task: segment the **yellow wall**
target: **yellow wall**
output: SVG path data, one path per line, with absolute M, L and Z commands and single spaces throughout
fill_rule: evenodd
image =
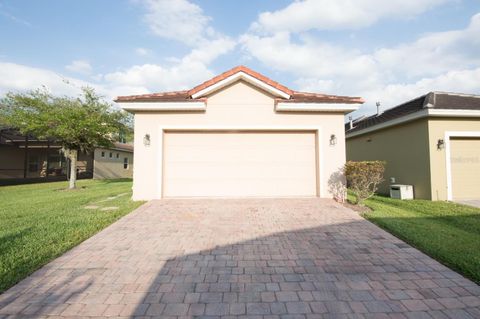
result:
M 428 124 L 426 119 L 421 119 L 415 121 L 354 137 L 348 138 L 346 142 L 347 152 L 347 160 L 361 161 L 362 160 L 379 160 L 386 161 L 385 181 L 380 186 L 379 193 L 389 194 L 390 177 L 395 177 L 395 183 L 414 185 L 415 198 L 431 199 L 429 154 L 430 150 L 428 146 Z
M 480 120 L 466 118 L 462 119 L 458 118 L 431 118 L 428 123 L 429 137 L 430 161 L 431 171 L 432 199 L 437 200 L 447 200 L 447 188 L 446 165 L 445 149 L 439 150 L 437 148 L 438 139 L 445 139 L 445 131 L 480 131 Z
M 97 148 L 94 154 L 94 179 L 103 179 L 126 178 L 131 178 L 133 175 L 133 153 L 117 150 L 113 150 Z M 127 156 L 129 165 L 127 169 L 124 169 L 124 158 Z M 101 157 L 101 151 L 105 152 L 105 157 Z M 109 153 L 112 153 L 112 158 L 109 157 Z M 119 154 L 119 158 L 116 157 L 117 153 Z

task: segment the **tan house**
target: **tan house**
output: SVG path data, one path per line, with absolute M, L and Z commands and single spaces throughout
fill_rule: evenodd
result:
M 60 150 L 60 146 L 54 142 L 45 140 L 41 140 L 31 136 L 27 137 L 10 128 L 0 127 L 0 185 L 12 184 L 16 184 L 28 182 L 66 180 L 68 171 L 68 162 Z M 133 174 L 133 146 L 128 144 L 120 143 L 115 143 L 113 148 L 107 149 L 102 149 L 98 148 L 91 154 L 80 152 L 78 156 L 77 169 L 78 178 L 96 178 L 100 179 L 115 178 L 131 178 Z
M 382 160 L 387 162 L 384 182 L 379 192 L 388 193 L 390 183 L 413 185 L 415 198 L 434 200 L 461 200 L 480 199 L 480 96 L 439 92 L 431 92 L 378 114 L 345 124 L 347 152 L 347 160 Z
M 270 197 L 303 196 L 331 197 L 335 195 L 332 185 L 344 181 L 339 171 L 345 161 L 344 131 L 343 126 L 344 114 L 356 110 L 363 100 L 357 97 L 347 97 L 294 91 L 243 66 L 234 68 L 199 85 L 190 90 L 118 97 L 116 101 L 126 110 L 135 114 L 134 160 L 135 164 L 133 194 L 134 200 L 146 200 L 167 197 Z
M 93 178 L 96 179 L 133 178 L 133 145 L 120 143 L 115 143 L 113 147 L 108 149 L 100 148 L 95 149 L 93 156 Z

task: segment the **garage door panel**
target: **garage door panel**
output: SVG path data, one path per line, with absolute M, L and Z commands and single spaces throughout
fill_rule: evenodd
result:
M 170 184 L 168 188 L 168 193 L 165 194 L 166 197 L 252 197 L 293 196 L 316 196 L 311 191 L 310 185 L 306 185 L 302 187 L 298 187 L 293 189 L 290 187 L 291 183 L 302 183 L 303 180 L 296 181 L 289 179 L 276 179 L 277 184 L 272 184 L 271 181 L 267 181 L 259 179 L 249 179 L 245 178 L 233 181 L 232 179 L 218 180 L 210 182 L 193 182 L 189 179 L 183 181 L 179 180 Z
M 190 132 L 186 133 L 169 133 L 165 134 L 164 153 L 164 197 L 183 197 L 204 196 L 211 197 L 234 196 L 316 196 L 316 186 L 315 134 L 311 132 L 261 132 L 238 132 L 234 133 L 220 132 L 213 133 Z
M 224 163 L 210 164 L 212 163 L 205 163 L 200 170 L 186 163 L 170 165 L 170 171 L 174 171 L 175 175 L 171 176 L 170 180 L 174 180 L 180 178 L 209 178 L 215 175 L 218 175 L 217 179 L 222 179 L 222 175 L 226 178 L 242 178 L 246 176 L 252 175 L 252 170 L 256 170 L 255 177 L 259 179 L 270 178 L 309 178 L 311 172 L 310 165 L 299 165 L 292 161 L 292 165 L 296 165 L 297 169 L 292 170 L 290 165 L 281 164 L 259 165 L 256 163 L 252 163 L 239 166 L 234 163 L 228 165 Z M 172 174 L 166 173 L 166 176 Z M 196 163 L 200 165 L 203 163 Z
M 181 147 L 175 147 L 169 148 L 170 156 L 175 159 L 176 162 L 210 162 L 221 163 L 226 161 L 231 162 L 233 161 L 238 162 L 239 160 L 247 162 L 261 162 L 265 160 L 265 157 L 274 152 L 282 159 L 274 159 L 272 163 L 279 162 L 292 161 L 304 158 L 310 156 L 312 151 L 311 146 L 308 147 L 296 146 L 294 154 L 292 151 L 292 146 L 285 147 L 281 147 L 274 149 L 270 147 L 245 148 L 239 145 L 235 147 L 226 148 L 222 146 L 222 150 L 217 147 L 208 148 L 193 147 L 185 145 Z M 211 153 L 215 151 L 215 159 L 211 159 Z
M 450 140 L 451 154 L 450 162 L 451 164 L 452 188 L 452 195 L 454 200 L 463 199 L 480 199 L 480 139 L 476 138 L 455 138 Z

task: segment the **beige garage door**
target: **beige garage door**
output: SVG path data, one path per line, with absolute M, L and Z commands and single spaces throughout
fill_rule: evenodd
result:
M 316 196 L 316 178 L 315 133 L 309 132 L 166 132 L 164 142 L 163 193 L 164 197 L 231 197 L 312 196 Z
M 465 199 L 480 199 L 480 138 L 468 138 L 454 139 L 452 138 L 450 142 L 451 148 L 451 166 L 452 188 L 452 195 L 454 200 Z

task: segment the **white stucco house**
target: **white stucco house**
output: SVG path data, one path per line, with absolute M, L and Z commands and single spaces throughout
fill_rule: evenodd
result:
M 342 179 L 338 172 L 345 162 L 344 115 L 357 109 L 359 104 L 364 102 L 362 98 L 330 95 L 294 91 L 244 66 L 238 66 L 189 90 L 117 97 L 116 101 L 124 109 L 135 114 L 133 200 L 145 200 L 178 197 L 330 197 L 335 196 L 329 184 Z

